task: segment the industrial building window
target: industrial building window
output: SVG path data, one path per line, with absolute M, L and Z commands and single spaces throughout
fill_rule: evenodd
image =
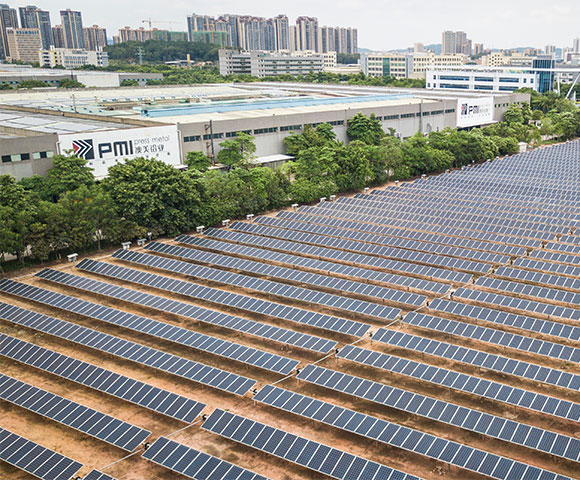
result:
M 185 136 L 183 137 L 183 141 L 187 143 L 201 140 L 201 137 L 198 135 L 194 135 L 196 136 Z
M 438 110 L 434 111 L 431 111 L 431 115 L 433 116 L 434 115 L 439 115 L 444 113 L 444 110 Z
M 11 156 L 9 155 L 3 155 L 1 158 L 3 163 L 7 163 L 11 162 Z
M 475 85 L 474 88 L 476 90 L 486 90 L 490 91 L 493 90 L 493 86 L 491 85 Z
M 268 128 L 254 129 L 254 133 L 255 135 L 269 133 L 273 133 L 277 132 L 277 127 L 270 127 Z
M 493 77 L 475 77 L 475 81 L 478 82 L 493 82 Z
M 327 122 L 331 125 L 335 126 L 344 125 L 344 120 L 339 120 L 335 121 Z
M 30 154 L 28 153 L 24 153 L 19 156 L 21 156 L 21 160 L 30 160 Z
M 217 139 L 225 137 L 223 133 L 215 133 L 213 134 L 204 134 L 203 136 L 203 140 Z
M 303 126 L 299 125 L 290 125 L 288 126 L 282 126 L 280 127 L 280 131 L 292 131 L 301 130 Z
M 516 86 L 500 86 L 499 89 L 501 91 L 514 91 L 518 89 L 518 87 Z
M 455 113 L 456 110 L 454 109 L 449 109 L 445 110 L 445 112 L 446 114 L 451 113 Z
M 382 118 L 386 121 L 387 120 L 394 120 L 399 119 L 399 115 L 389 115 Z
M 407 113 L 405 114 L 401 114 L 401 118 L 411 118 L 415 117 L 415 114 L 413 113 Z
M 441 80 L 461 81 L 469 81 L 469 77 L 465 76 L 458 76 L 444 75 L 440 75 L 439 78 Z
M 500 77 L 499 80 L 500 82 L 505 83 L 519 83 L 519 78 L 504 77 Z
M 251 130 L 246 130 L 244 131 L 238 131 L 226 132 L 225 136 L 227 137 L 225 138 L 232 138 L 237 136 L 241 133 L 245 133 L 246 134 L 251 135 Z

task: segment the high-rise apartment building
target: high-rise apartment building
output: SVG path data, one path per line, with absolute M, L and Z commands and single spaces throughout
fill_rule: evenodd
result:
M 473 55 L 474 55 L 478 56 L 483 54 L 484 49 L 484 45 L 481 43 L 475 43 L 473 46 Z
M 472 42 L 467 38 L 467 34 L 462 31 L 453 32 L 455 31 L 444 31 L 442 34 L 442 54 L 456 53 L 460 53 L 466 55 L 472 55 Z
M 26 28 L 31 29 L 36 28 L 40 30 L 41 37 L 42 41 L 43 49 L 48 49 L 54 42 L 50 17 L 50 12 L 42 10 L 40 8 L 31 5 L 19 8 L 20 23 L 22 28 Z
M 555 54 L 556 47 L 553 45 L 546 45 L 544 49 L 544 53 L 550 55 Z
M 84 48 L 84 40 L 82 20 L 82 16 L 81 12 L 68 9 L 60 12 L 64 34 L 65 48 L 72 49 L 80 49 Z
M 40 29 L 34 28 L 9 28 L 7 31 L 7 40 L 10 54 L 5 59 L 11 62 L 21 61 L 22 62 L 38 62 L 38 55 L 40 50 L 42 50 L 42 41 Z
M 287 15 L 279 15 L 273 19 L 274 27 L 275 31 L 276 43 L 277 48 L 274 50 L 289 50 L 289 21 Z
M 319 31 L 318 18 L 302 16 L 296 19 L 296 34 L 297 50 L 303 51 L 308 50 L 319 52 Z
M 19 27 L 16 9 L 11 8 L 6 4 L 0 4 L 0 59 L 4 59 L 9 57 L 10 53 L 8 43 L 7 30 L 10 28 L 17 28 Z
M 572 48 L 573 52 L 571 53 L 580 53 L 580 38 L 575 38 L 573 41 L 573 46 Z
M 83 33 L 84 49 L 91 51 L 95 51 L 99 49 L 107 46 L 107 38 L 106 29 L 98 26 L 97 24 L 92 26 L 83 28 Z
M 56 25 L 52 27 L 52 30 L 53 42 L 55 48 L 65 48 L 65 45 L 64 30 L 62 25 Z
M 119 29 L 119 43 L 123 43 L 127 42 L 132 41 L 144 42 L 152 39 L 152 34 L 151 30 L 146 30 L 145 28 L 141 27 L 137 29 L 131 29 L 128 25 L 126 27 Z

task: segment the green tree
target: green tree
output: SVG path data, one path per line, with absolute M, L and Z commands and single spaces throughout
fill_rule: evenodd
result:
M 72 89 L 74 88 L 79 89 L 86 88 L 86 86 L 82 83 L 75 80 L 69 79 L 64 79 L 59 82 L 58 88 L 68 89 Z
M 121 87 L 137 87 L 139 86 L 139 82 L 137 80 L 133 79 L 124 79 L 120 84 Z
M 18 88 L 25 89 L 41 88 L 45 88 L 49 86 L 48 84 L 42 81 L 36 80 L 26 80 L 24 81 L 23 81 L 18 84 Z
M 255 138 L 245 133 L 240 132 L 233 140 L 227 140 L 219 144 L 221 148 L 217 157 L 219 162 L 229 167 L 227 168 L 242 166 L 246 166 L 253 160 L 255 151 L 256 151 Z
M 206 156 L 203 152 L 197 151 L 193 151 L 186 154 L 185 164 L 191 169 L 199 171 L 205 171 L 211 166 L 211 162 L 210 158 Z
M 12 176 L 8 175 L 0 175 L 0 260 L 4 262 L 4 254 L 9 253 L 15 255 L 22 261 L 24 253 L 27 247 L 27 237 L 35 206 L 30 200 L 24 188 L 16 182 Z
M 379 145 L 380 141 L 385 135 L 380 122 L 373 113 L 368 117 L 361 113 L 358 113 L 348 121 L 347 134 L 350 140 L 358 140 L 368 145 Z
M 93 185 L 95 181 L 91 168 L 87 167 L 87 161 L 75 155 L 65 156 L 67 155 L 57 155 L 53 157 L 53 166 L 47 173 L 43 192 L 48 198 L 44 199 L 55 201 L 61 196 L 67 192 L 75 190 L 83 185 L 89 187 Z
M 202 207 L 198 189 L 197 178 L 180 171 L 160 160 L 137 158 L 114 166 L 109 169 L 109 175 L 102 183 L 104 191 L 110 195 L 120 215 L 140 226 L 145 227 L 155 233 L 165 233 L 169 235 L 174 235 L 192 228 L 197 225 Z

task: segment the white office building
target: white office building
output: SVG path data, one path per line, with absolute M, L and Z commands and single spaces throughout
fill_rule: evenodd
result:
M 49 50 L 40 50 L 38 54 L 40 66 L 54 68 L 58 66 L 72 69 L 81 67 L 85 65 L 93 65 L 99 67 L 106 67 L 109 65 L 108 54 L 100 48 L 94 51 L 69 49 L 63 49 L 51 47 Z
M 538 91 L 538 82 L 537 73 L 528 69 L 490 68 L 478 68 L 474 67 L 470 68 L 465 67 L 460 69 L 438 69 L 428 70 L 426 74 L 426 88 L 434 90 L 443 90 L 447 89 L 473 91 L 474 92 L 501 93 L 512 92 L 521 88 L 531 88 Z
M 296 76 L 322 72 L 324 68 L 331 68 L 333 64 L 336 67 L 336 54 L 312 54 L 312 52 L 294 52 L 286 54 L 257 51 L 245 52 L 236 52 L 232 50 L 219 50 L 219 67 L 221 75 L 242 74 L 247 74 L 259 78 L 276 76 L 281 75 L 289 75 Z

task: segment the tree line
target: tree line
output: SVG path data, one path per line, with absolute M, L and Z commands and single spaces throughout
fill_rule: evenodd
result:
M 347 127 L 348 142 L 340 142 L 329 123 L 307 126 L 283 139 L 285 151 L 295 159 L 276 170 L 254 164 L 256 146 L 253 137 L 243 133 L 222 143 L 216 160 L 226 166 L 225 170 L 211 169 L 211 160 L 199 151 L 187 154 L 187 170 L 182 171 L 157 160 L 138 158 L 111 167 L 107 178 L 98 182 L 84 160 L 73 155 L 54 156 L 52 169 L 44 176 L 34 176 L 17 181 L 9 175 L 0 176 L 0 253 L 0 262 L 4 260 L 4 254 L 14 254 L 24 264 L 26 252 L 35 261 L 41 262 L 61 257 L 65 253 L 82 252 L 145 236 L 174 235 L 189 231 L 200 225 L 219 225 L 223 219 L 234 219 L 288 206 L 293 203 L 306 204 L 331 195 L 359 190 L 365 187 L 458 167 L 517 152 L 519 140 L 538 145 L 545 134 L 558 141 L 580 136 L 580 111 L 570 102 L 556 98 L 552 105 L 536 99 L 536 107 L 543 105 L 542 109 L 533 110 L 528 104 L 510 106 L 503 121 L 488 127 L 466 130 L 448 129 L 424 135 L 420 133 L 406 139 L 397 138 L 392 130 L 385 132 L 376 118 L 359 113 L 349 120 Z

